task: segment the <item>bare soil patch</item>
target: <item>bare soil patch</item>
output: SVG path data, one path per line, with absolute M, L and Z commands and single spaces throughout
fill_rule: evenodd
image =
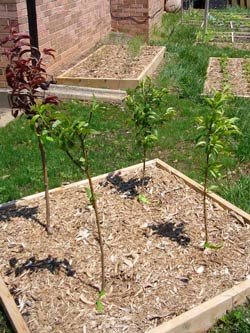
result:
M 51 193 L 52 215 L 55 231 L 52 236 L 47 236 L 42 225 L 45 219 L 45 204 L 42 198 L 34 199 L 9 209 L 1 210 L 0 232 L 0 268 L 1 274 L 15 298 L 32 333 L 89 332 L 93 333 L 144 332 L 218 294 L 250 276 L 250 225 L 234 213 L 223 209 L 217 204 L 209 200 L 209 232 L 211 242 L 217 243 L 224 241 L 223 249 L 216 251 L 202 249 L 204 234 L 202 219 L 202 196 L 185 184 L 183 180 L 152 165 L 147 167 L 148 178 L 144 192 L 151 204 L 144 204 L 137 201 L 137 193 L 141 192 L 140 183 L 141 169 L 118 172 L 100 181 L 95 181 L 95 189 L 100 196 L 98 202 L 100 207 L 106 259 L 107 294 L 103 299 L 104 309 L 103 313 L 98 313 L 95 306 L 100 282 L 100 258 L 93 212 L 86 199 L 84 184 Z
M 101 47 L 85 59 L 71 69 L 67 70 L 67 77 L 78 77 L 101 78 L 115 78 L 119 79 L 132 78 L 137 78 L 140 74 L 145 68 L 153 59 L 156 55 L 161 49 L 161 47 L 155 46 L 141 46 L 140 51 L 137 55 L 133 55 L 129 50 L 129 46 L 125 44 L 126 45 L 105 45 Z
M 212 88 L 219 90 L 223 90 L 224 86 L 229 86 L 230 93 L 239 96 L 250 97 L 250 58 L 230 58 L 224 59 L 224 65 L 222 66 L 221 58 L 210 58 L 207 73 L 207 77 L 204 88 L 204 92 L 207 93 L 211 92 Z

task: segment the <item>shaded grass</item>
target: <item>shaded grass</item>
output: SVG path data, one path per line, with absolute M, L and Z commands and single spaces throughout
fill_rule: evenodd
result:
M 14 333 L 14 332 L 11 327 L 9 322 L 1 306 L 1 303 L 0 305 L 0 333 Z
M 222 317 L 215 326 L 215 327 L 211 329 L 208 333 L 249 333 L 250 331 L 250 309 L 249 305 L 245 306 L 240 306 L 228 314 Z

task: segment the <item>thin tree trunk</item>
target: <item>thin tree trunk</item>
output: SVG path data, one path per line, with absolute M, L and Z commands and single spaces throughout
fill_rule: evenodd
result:
M 104 255 L 103 242 L 102 238 L 101 229 L 98 211 L 97 203 L 93 185 L 89 168 L 88 155 L 88 154 L 85 148 L 84 151 L 84 155 L 86 166 L 85 170 L 88 180 L 90 188 L 92 198 L 92 205 L 94 209 L 96 221 L 97 228 L 98 234 L 98 239 L 100 248 L 101 258 L 102 282 L 101 283 L 101 291 L 104 291 L 105 289 L 105 268 Z
M 191 15 L 192 7 L 191 9 L 192 4 L 192 0 L 189 0 L 189 6 L 188 11 L 189 9 L 189 15 Z
M 205 4 L 204 17 L 203 35 L 203 41 L 204 43 L 206 33 L 207 31 L 208 20 L 209 8 L 209 0 L 205 0 Z
M 184 0 L 181 0 L 181 23 L 183 23 L 183 19 L 184 9 Z
M 204 219 L 205 237 L 205 243 L 208 243 L 208 232 L 207 215 L 207 204 L 206 206 L 207 198 L 207 194 L 208 176 L 208 168 L 206 167 L 204 178 L 204 182 L 203 197 L 203 211 Z
M 49 235 L 53 233 L 51 225 L 50 216 L 50 208 L 49 193 L 48 176 L 47 172 L 46 153 L 44 147 L 44 146 L 39 135 L 38 136 L 37 135 L 38 139 L 39 148 L 41 156 L 43 170 L 44 188 L 45 192 L 46 210 L 46 228 L 47 232 Z
M 143 163 L 142 178 L 142 186 L 144 186 L 145 178 L 146 161 L 146 149 L 147 148 L 143 147 Z

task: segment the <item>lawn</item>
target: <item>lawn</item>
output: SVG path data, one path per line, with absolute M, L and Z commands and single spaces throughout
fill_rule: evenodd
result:
M 249 57 L 249 51 L 238 50 L 229 48 L 220 48 L 206 44 L 196 44 L 197 26 L 180 24 L 180 14 L 166 14 L 163 18 L 163 23 L 161 28 L 154 31 L 150 44 L 166 46 L 167 50 L 165 61 L 155 79 L 155 83 L 160 87 L 167 87 L 170 92 L 166 102 L 167 106 L 173 106 L 177 111 L 177 117 L 160 128 L 160 138 L 159 145 L 150 154 L 150 158 L 159 157 L 171 165 L 200 182 L 201 178 L 200 166 L 204 157 L 195 150 L 196 131 L 194 124 L 195 118 L 206 111 L 206 105 L 202 96 L 203 88 L 209 57 Z M 43 190 L 40 158 L 36 140 L 25 119 L 20 119 L 0 129 L 0 146 L 1 150 L 0 171 L 0 202 L 4 202 L 22 197 Z M 100 134 L 93 143 L 93 148 L 90 154 L 92 165 L 92 174 L 96 175 L 136 163 L 141 161 L 141 154 L 136 145 L 134 131 L 129 120 L 130 116 L 123 106 L 106 105 L 106 109 L 95 115 L 94 123 Z M 248 172 L 250 141 L 250 134 L 248 130 L 250 122 L 250 116 L 248 110 L 249 103 L 247 99 L 235 98 L 227 106 L 228 114 L 239 118 L 238 125 L 243 134 L 235 144 L 234 151 L 234 156 L 226 159 L 224 173 L 219 191 L 223 196 L 242 208 L 249 211 L 248 204 L 249 198 L 248 183 L 250 182 Z M 66 156 L 52 143 L 47 145 L 50 184 L 51 188 L 80 179 L 81 175 L 69 162 Z M 81 111 L 75 103 L 71 103 L 66 108 L 74 118 L 78 115 L 84 116 L 87 105 Z

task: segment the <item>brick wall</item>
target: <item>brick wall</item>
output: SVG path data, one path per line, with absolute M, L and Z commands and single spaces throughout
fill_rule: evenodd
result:
M 65 64 L 70 62 L 77 58 L 91 48 L 111 30 L 111 22 L 109 8 L 109 0 L 36 0 L 36 5 L 38 26 L 39 44 L 40 48 L 52 48 L 56 50 L 56 57 L 55 61 L 51 62 L 48 67 L 49 72 L 57 73 L 64 68 Z M 9 23 L 14 20 L 18 21 L 20 31 L 28 31 L 26 0 L 2 0 L 0 7 L 0 33 L 3 37 L 3 28 Z M 3 79 L 3 68 L 5 64 L 1 58 L 0 69 L 0 86 L 4 86 Z
M 111 4 L 112 20 L 111 22 L 113 31 L 118 31 L 128 33 L 132 35 L 145 35 L 146 39 L 148 39 L 151 30 L 154 25 L 160 23 L 163 10 L 164 6 L 164 0 L 111 0 Z M 125 17 L 129 17 L 130 15 L 131 19 L 122 19 Z M 136 22 L 131 18 L 133 18 L 141 23 Z M 149 15 L 150 19 L 147 19 Z
M 147 40 L 151 27 L 160 22 L 163 8 L 163 0 L 111 0 L 112 7 L 111 10 L 114 16 L 122 17 L 127 16 L 132 16 L 143 24 L 139 24 L 131 20 L 121 20 L 111 19 L 110 14 L 110 0 L 36 0 L 36 4 L 38 27 L 39 44 L 40 48 L 52 48 L 56 50 L 56 59 L 48 64 L 48 72 L 57 74 L 64 70 L 66 65 L 90 49 L 108 33 L 112 30 L 126 32 L 133 35 L 145 35 Z M 5 27 L 13 23 L 19 23 L 19 31 L 28 32 L 28 22 L 26 4 L 26 0 L 1 0 L 0 5 L 0 39 L 7 33 Z M 4 57 L 0 57 L 0 87 L 6 86 L 4 76 L 4 70 L 6 63 Z M 147 19 L 148 16 L 153 16 L 153 18 Z M 159 11 L 157 15 L 154 14 Z
M 17 22 L 17 12 L 16 1 L 14 0 L 2 0 L 0 4 L 0 37 L 1 39 L 8 35 L 8 30 L 7 32 L 6 27 L 10 24 L 16 24 Z M 6 61 L 5 57 L 1 55 L 0 58 L 0 87 L 4 87 L 6 86 L 5 79 L 4 69 L 6 65 Z

